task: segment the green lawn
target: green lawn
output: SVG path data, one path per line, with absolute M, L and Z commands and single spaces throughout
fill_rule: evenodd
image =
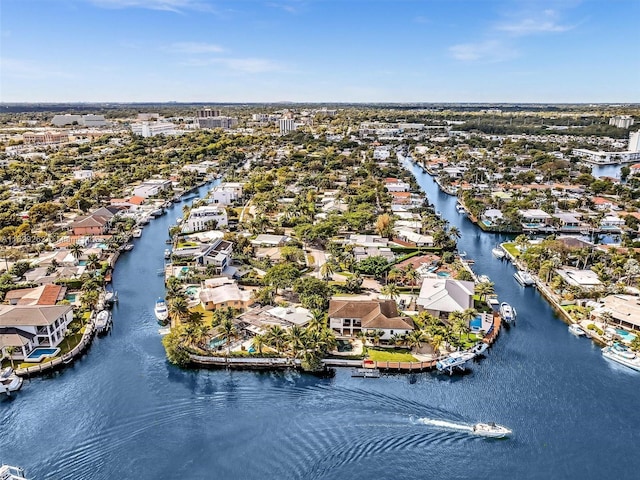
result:
M 405 349 L 380 349 L 368 348 L 367 357 L 375 361 L 405 362 L 417 362 L 418 360 L 412 356 L 409 350 Z
M 515 243 L 505 243 L 501 246 L 513 256 L 517 258 L 518 256 L 519 258 L 520 253 L 516 248 L 516 247 Z

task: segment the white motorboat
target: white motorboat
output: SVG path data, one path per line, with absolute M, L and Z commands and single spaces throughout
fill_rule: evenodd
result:
M 106 303 L 115 303 L 117 300 L 117 292 L 113 291 L 107 291 L 105 292 L 104 301 Z
M 535 280 L 532 275 L 527 272 L 522 270 L 518 270 L 515 274 L 514 272 L 514 277 L 522 286 L 527 287 L 535 285 Z
M 569 332 L 577 336 L 584 336 L 587 334 L 586 333 L 579 324 L 576 323 L 572 324 L 568 327 Z
M 488 349 L 489 345 L 486 343 L 482 342 L 478 342 L 468 351 L 470 352 L 477 356 L 478 355 L 483 355 L 486 350 Z
M 164 258 L 166 259 L 170 259 L 171 255 L 171 250 L 169 249 L 165 249 L 164 254 Z
M 504 302 L 500 304 L 499 312 L 502 318 L 506 323 L 510 323 L 515 322 L 517 314 L 515 308 L 511 307 L 508 303 Z
M 615 343 L 613 345 L 603 348 L 602 353 L 604 357 L 611 360 L 640 372 L 640 357 L 623 345 Z
M 142 235 L 142 230 L 140 229 L 134 229 L 132 232 L 132 236 L 135 238 L 140 238 Z
M 22 468 L 4 464 L 0 464 L 0 479 L 5 480 L 26 480 L 25 473 Z
M 493 256 L 499 259 L 501 259 L 505 258 L 506 254 L 506 252 L 499 246 L 497 246 L 491 250 Z
M 456 208 L 457 213 L 461 213 L 462 214 L 466 213 L 466 211 L 464 207 L 460 204 L 458 204 L 457 203 Z
M 102 310 L 97 314 L 95 322 L 95 326 L 98 333 L 102 333 L 108 331 L 111 325 L 112 319 L 111 312 L 108 310 Z
M 473 434 L 481 436 L 489 437 L 494 438 L 503 438 L 512 434 L 511 430 L 503 426 L 496 424 L 493 421 L 488 423 L 478 423 L 473 426 Z
M 17 391 L 21 388 L 23 382 L 22 378 L 16 375 L 11 367 L 7 367 L 0 372 L 0 393 L 4 393 L 9 394 L 12 392 Z
M 168 318 L 169 314 L 167 306 L 163 298 L 158 298 L 155 304 L 154 311 L 156 317 L 159 322 L 164 323 Z
M 481 283 L 491 283 L 491 282 L 490 278 L 486 275 L 482 275 L 478 276 L 478 281 Z
M 455 368 L 464 371 L 466 367 L 466 363 L 473 359 L 476 355 L 469 351 L 464 351 L 462 352 L 453 352 L 446 358 L 437 362 L 436 367 L 439 372 L 443 372 L 444 371 L 452 374 Z

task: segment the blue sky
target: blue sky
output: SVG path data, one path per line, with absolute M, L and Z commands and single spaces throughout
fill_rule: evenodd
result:
M 640 102 L 640 0 L 511 0 L 507 1 L 461 0 L 268 0 L 264 1 L 220 0 L 2 0 L 0 4 L 0 102 L 53 102 L 60 101 L 141 102 L 164 101 L 197 102 L 261 102 L 265 101 L 371 102 Z

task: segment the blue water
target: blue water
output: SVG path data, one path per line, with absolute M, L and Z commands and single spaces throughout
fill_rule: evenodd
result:
M 461 246 L 475 262 L 475 271 L 491 276 L 500 299 L 518 308 L 518 325 L 504 331 L 483 360 L 462 376 L 426 374 L 384 376 L 379 379 L 352 378 L 349 369 L 338 369 L 333 378 L 320 378 L 295 372 L 267 372 L 179 369 L 166 362 L 152 309 L 156 298 L 164 295 L 162 279 L 154 274 L 162 264 L 169 219 L 182 215 L 180 204 L 169 214 L 152 221 L 135 249 L 119 259 L 113 281 L 121 302 L 114 306 L 112 334 L 96 340 L 85 358 L 63 372 L 25 382 L 19 394 L 0 400 L 0 457 L 7 463 L 25 466 L 29 478 L 38 479 L 213 479 L 429 479 L 503 478 L 526 479 L 633 479 L 640 470 L 638 442 L 640 374 L 604 360 L 595 344 L 574 338 L 535 289 L 523 289 L 512 279 L 513 267 L 492 257 L 491 249 L 506 236 L 484 234 L 455 212 L 455 198 L 439 194 L 430 177 L 419 174 L 419 180 L 438 210 L 462 231 Z M 495 421 L 514 429 L 513 439 L 493 441 L 469 435 L 469 425 L 479 421 Z

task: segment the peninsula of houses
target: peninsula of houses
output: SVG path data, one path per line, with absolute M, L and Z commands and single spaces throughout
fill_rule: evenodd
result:
M 603 343 L 615 340 L 639 350 L 640 289 L 640 133 L 633 127 L 640 113 L 632 108 L 570 106 L 528 109 L 429 107 L 404 108 L 291 106 L 219 107 L 159 105 L 157 112 L 102 106 L 91 114 L 36 112 L 2 114 L 0 128 L 2 183 L 0 190 L 1 269 L 0 346 L 4 365 L 24 376 L 71 363 L 112 320 L 108 306 L 118 299 L 109 282 L 120 255 L 137 255 L 133 239 L 144 234 L 145 226 L 173 204 L 195 196 L 195 188 L 210 184 L 206 195 L 187 203 L 161 243 L 165 246 L 164 282 L 166 315 L 155 306 L 169 361 L 178 364 L 296 367 L 316 372 L 331 364 L 409 370 L 431 369 L 453 353 L 474 351 L 494 341 L 501 325 L 491 281 L 476 274 L 455 248 L 460 232 L 437 212 L 406 167 L 409 161 L 435 177 L 442 190 L 459 198 L 459 209 L 484 231 L 513 233 L 514 239 L 499 247 L 523 270 L 532 274 L 538 287 L 566 318 Z M 621 163 L 618 176 L 595 176 L 592 165 Z

